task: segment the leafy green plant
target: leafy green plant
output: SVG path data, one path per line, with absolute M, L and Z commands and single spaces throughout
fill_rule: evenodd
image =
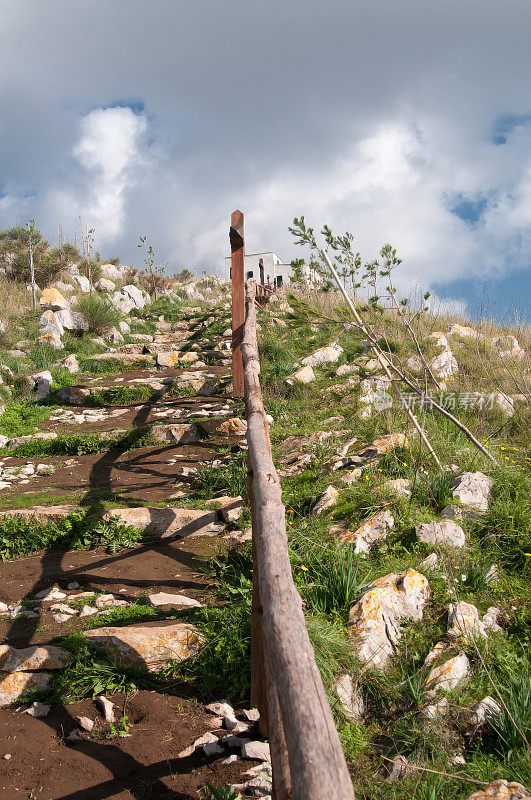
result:
M 85 455 L 114 449 L 124 451 L 137 447 L 142 447 L 153 443 L 153 436 L 150 428 L 134 428 L 123 435 L 117 435 L 103 438 L 98 432 L 83 434 L 60 435 L 52 439 L 34 438 L 24 442 L 8 450 L 0 450 L 0 454 L 23 458 L 39 456 L 70 455 Z
M 370 582 L 368 574 L 361 565 L 360 557 L 354 553 L 352 548 L 336 546 L 332 544 L 322 549 L 316 548 L 314 552 L 307 554 L 301 566 L 301 570 L 306 580 L 300 584 L 300 590 L 304 599 L 311 608 L 317 612 L 329 614 L 346 614 L 359 598 L 363 590 Z
M 117 405 L 124 405 L 129 403 L 144 402 L 158 396 L 159 392 L 151 387 L 146 385 L 140 385 L 138 386 L 117 386 L 99 389 L 91 392 L 90 396 L 86 400 L 86 405 L 92 407 L 97 407 Z
M 109 723 L 109 728 L 111 736 L 125 737 L 130 736 L 129 730 L 133 725 L 133 723 L 129 722 L 129 715 L 123 715 L 117 720 L 113 721 Z
M 122 318 L 122 314 L 106 298 L 101 298 L 95 294 L 86 294 L 80 300 L 78 304 L 77 309 L 83 316 L 88 326 L 89 332 L 101 335 L 109 331 L 111 328 L 116 327 Z
M 242 800 L 242 796 L 241 793 L 231 787 L 216 786 L 216 787 L 209 783 L 208 783 L 201 789 L 200 800 Z

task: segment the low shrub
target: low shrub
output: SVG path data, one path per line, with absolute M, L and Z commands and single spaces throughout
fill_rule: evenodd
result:
M 107 332 L 118 324 L 122 318 L 122 314 L 106 299 L 101 299 L 97 294 L 86 294 L 80 300 L 76 309 L 81 312 L 87 323 L 89 332 L 101 335 Z

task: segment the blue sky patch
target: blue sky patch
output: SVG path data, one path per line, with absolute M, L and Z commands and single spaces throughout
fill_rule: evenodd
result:
M 468 197 L 462 194 L 456 194 L 449 202 L 448 206 L 451 213 L 457 216 L 471 227 L 475 227 L 479 223 L 487 205 L 488 199 L 480 196 L 474 197 Z
M 498 324 L 506 323 L 511 324 L 517 319 L 527 324 L 531 323 L 531 309 L 530 305 L 531 291 L 531 264 L 525 269 L 508 273 L 501 277 L 494 277 L 483 279 L 477 277 L 471 280 L 461 280 L 434 287 L 438 297 L 446 299 L 463 300 L 467 303 L 467 311 L 473 321 L 479 318 L 491 318 L 496 320 Z
M 501 145 L 506 144 L 509 135 L 516 127 L 524 125 L 531 125 L 531 113 L 521 115 L 509 113 L 499 115 L 495 120 L 492 129 L 492 141 L 497 145 Z

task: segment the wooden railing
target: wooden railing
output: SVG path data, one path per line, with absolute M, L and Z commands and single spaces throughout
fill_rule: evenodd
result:
M 315 660 L 314 652 L 307 633 L 301 599 L 294 585 L 289 558 L 284 507 L 282 503 L 280 481 L 271 457 L 269 430 L 262 399 L 259 377 L 260 367 L 256 330 L 255 283 L 249 280 L 245 287 L 245 318 L 241 348 L 247 421 L 248 463 L 248 490 L 252 512 L 253 588 L 251 633 L 252 639 L 251 669 L 252 701 L 260 709 L 264 735 L 268 736 L 271 752 L 274 800 L 353 800 L 354 792 L 332 714 Z M 241 232 L 243 248 L 243 214 Z

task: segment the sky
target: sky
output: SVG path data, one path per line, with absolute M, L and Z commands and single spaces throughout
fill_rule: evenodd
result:
M 531 2 L 527 0 L 326 0 L 193 0 L 0 0 L 0 228 L 34 219 L 51 241 L 57 241 L 59 227 L 71 241 L 84 225 L 95 229 L 95 246 L 106 259 L 118 255 L 123 263 L 143 266 L 138 236 L 146 236 L 170 274 L 184 267 L 220 273 L 228 248 L 229 213 L 239 207 L 245 213 L 247 252 L 276 251 L 285 262 L 304 255 L 287 230 L 294 216 L 303 215 L 316 230 L 326 223 L 337 233 L 351 231 L 363 259 L 371 261 L 387 241 L 394 245 L 403 261 L 395 277 L 403 292 L 429 290 L 444 305 L 474 314 L 479 308 L 529 319 L 531 288 Z

